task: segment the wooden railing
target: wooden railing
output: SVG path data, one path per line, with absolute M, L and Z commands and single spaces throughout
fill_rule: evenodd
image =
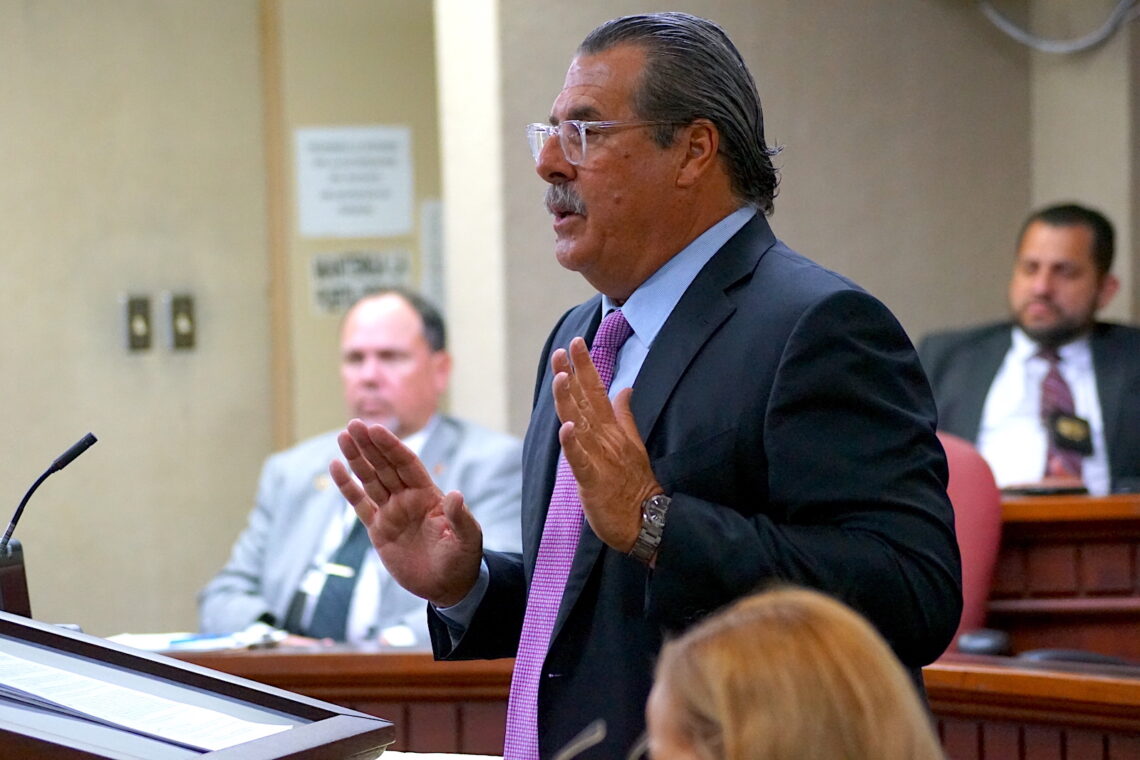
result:
M 1140 669 L 1054 663 L 1044 664 L 1026 663 L 1013 658 L 988 658 L 948 655 L 924 669 L 924 678 L 932 711 L 936 717 L 942 742 L 950 760 L 1055 760 L 1061 758 L 1076 760 L 1134 760 L 1140 757 Z
M 950 655 L 924 669 L 929 700 L 951 760 L 1031 760 L 1063 757 L 1096 760 L 1134 760 L 1140 757 L 1140 668 L 1086 667 L 1083 673 L 1071 665 L 1023 663 L 1011 658 L 985 658 Z M 391 654 L 342 650 L 273 650 L 179 655 L 184 660 L 383 717 L 397 725 L 397 742 L 392 748 L 416 752 L 453 752 L 500 755 L 512 661 L 434 662 L 428 654 Z
M 1009 632 L 1016 652 L 1039 648 L 1085 649 L 1140 661 L 1140 494 L 1101 497 L 1071 496 L 1040 496 L 1007 500 L 1003 505 L 1003 532 L 1001 553 L 992 586 L 987 626 Z

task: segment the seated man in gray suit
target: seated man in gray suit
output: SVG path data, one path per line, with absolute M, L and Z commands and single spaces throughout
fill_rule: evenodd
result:
M 919 346 L 919 354 L 932 385 L 938 407 L 939 428 L 974 442 L 991 467 L 999 486 L 1084 487 L 1093 495 L 1140 487 L 1140 329 L 1096 321 L 1096 314 L 1113 298 L 1120 284 L 1110 271 L 1114 253 L 1114 233 L 1111 223 L 1097 211 L 1066 203 L 1035 211 L 1022 226 L 1009 292 L 1012 321 L 928 336 Z
M 355 514 L 328 476 L 328 464 L 340 455 L 335 431 L 309 439 L 270 457 L 262 470 L 256 504 L 246 528 L 235 544 L 227 564 L 199 595 L 200 629 L 208 634 L 238 631 L 260 620 L 303 637 L 355 642 L 375 641 L 395 647 L 428 648 L 426 603 L 398 586 L 383 568 Z M 349 415 L 388 427 L 422 457 L 437 485 L 445 491 L 461 490 L 482 525 L 485 549 L 520 551 L 521 442 L 512 437 L 439 413 L 438 405 L 448 385 L 451 363 L 445 348 L 445 326 L 437 310 L 417 295 L 392 289 L 360 299 L 347 313 L 341 331 L 341 376 Z

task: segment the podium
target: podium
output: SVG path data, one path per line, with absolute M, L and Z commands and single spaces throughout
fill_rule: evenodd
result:
M 0 691 L 0 756 L 27 760 L 54 759 L 173 760 L 204 757 L 219 760 L 279 760 L 287 757 L 320 760 L 366 760 L 377 757 L 396 739 L 393 725 L 383 719 L 159 655 L 145 652 L 0 611 L 0 687 L 10 687 L 25 670 L 39 687 L 40 673 L 61 675 L 61 680 L 76 679 L 75 693 L 93 693 L 100 704 L 100 713 L 86 716 L 38 704 Z M 211 733 L 219 726 L 254 727 L 262 735 L 226 746 L 227 738 L 212 737 L 211 741 L 186 740 L 186 731 L 212 716 L 217 720 L 205 721 Z M 149 721 L 141 731 L 137 724 L 139 706 L 162 708 L 162 720 Z M 31 691 L 31 687 L 20 686 L 21 693 Z
M 31 612 L 22 547 L 20 540 L 12 539 L 0 552 L 0 611 L 5 611 L 31 618 Z

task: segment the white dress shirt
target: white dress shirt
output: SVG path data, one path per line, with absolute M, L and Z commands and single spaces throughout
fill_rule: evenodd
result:
M 1049 367 L 1048 361 L 1037 356 L 1040 347 L 1019 328 L 1013 327 L 1011 346 L 985 398 L 976 447 L 990 465 L 999 488 L 1038 482 L 1044 477 L 1049 432 L 1040 412 L 1041 386 Z M 1094 452 L 1082 460 L 1082 478 L 1090 494 L 1101 495 L 1109 492 L 1109 473 L 1103 422 L 1090 346 L 1086 337 L 1059 347 L 1059 371 L 1071 389 L 1076 415 L 1089 422 Z

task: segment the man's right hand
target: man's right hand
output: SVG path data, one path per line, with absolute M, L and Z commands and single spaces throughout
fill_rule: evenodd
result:
M 439 607 L 451 606 L 462 600 L 476 584 L 482 557 L 482 531 L 457 490 L 445 495 L 434 483 L 421 461 L 387 428 L 353 419 L 337 441 L 356 480 L 339 460 L 330 464 L 330 475 L 365 526 L 382 562 L 394 579 L 409 591 Z

